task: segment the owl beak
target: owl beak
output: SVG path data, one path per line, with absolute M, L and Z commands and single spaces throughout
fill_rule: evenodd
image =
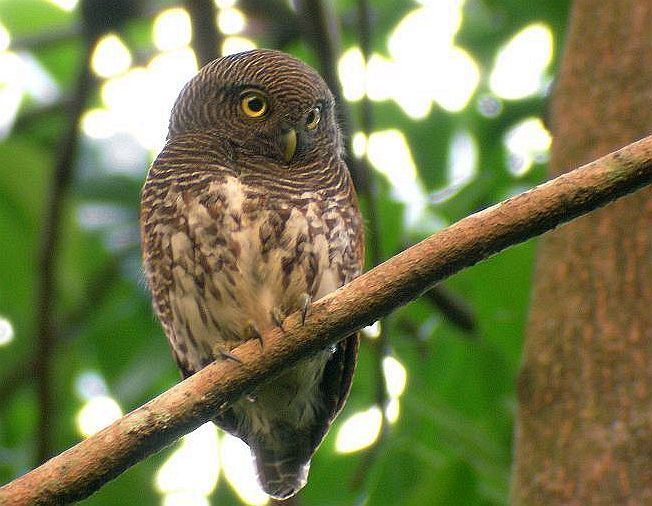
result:
M 290 162 L 294 155 L 297 147 L 297 134 L 296 130 L 291 128 L 288 132 L 284 133 L 281 137 L 283 149 L 283 155 L 286 162 Z

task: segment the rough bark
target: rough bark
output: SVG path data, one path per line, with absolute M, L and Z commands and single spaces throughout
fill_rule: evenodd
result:
M 512 495 L 514 504 L 652 504 L 652 194 L 649 188 L 610 205 L 542 238 L 539 250 L 533 300 L 519 384 L 519 407 Z M 577 0 L 573 9 L 569 33 L 552 109 L 553 148 L 550 167 L 554 175 L 652 132 L 652 3 L 648 0 Z
M 313 304 L 304 325 L 298 312 L 291 315 L 283 322 L 283 329 L 276 328 L 263 336 L 264 348 L 262 352 L 257 340 L 247 341 L 233 351 L 235 359 L 215 362 L 103 430 L 0 489 L 0 504 L 58 504 L 84 498 L 131 466 L 213 417 L 220 409 L 257 385 L 272 378 L 298 361 L 371 323 L 381 316 L 417 297 L 442 279 L 512 245 L 542 233 L 652 182 L 652 136 L 529 191 L 468 217 L 399 254 Z

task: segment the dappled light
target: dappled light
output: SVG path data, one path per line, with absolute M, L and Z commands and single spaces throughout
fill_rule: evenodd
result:
M 351 453 L 360 451 L 372 445 L 377 439 L 380 433 L 382 418 L 381 410 L 377 406 L 373 406 L 365 411 L 361 411 L 350 416 L 340 423 L 335 444 L 336 450 L 340 453 Z
M 118 419 L 123 415 L 123 411 L 115 399 L 105 395 L 96 395 L 89 398 L 79 411 L 77 415 L 77 426 L 80 434 L 86 438 L 98 432 Z
M 390 59 L 378 54 L 372 54 L 367 66 L 359 47 L 352 47 L 343 53 L 338 66 L 345 97 L 352 101 L 360 100 L 366 92 L 370 99 L 378 101 L 393 99 L 413 119 L 422 119 L 429 114 L 433 100 L 446 110 L 453 112 L 462 110 L 470 99 L 479 83 L 480 74 L 477 64 L 469 53 L 454 45 L 454 37 L 461 24 L 463 1 L 447 0 L 429 4 L 406 15 L 393 30 L 388 39 Z M 428 48 L 428 58 L 424 60 L 421 51 L 424 47 Z
M 123 131 L 133 135 L 144 148 L 152 150 L 159 150 L 164 143 L 167 130 L 169 113 L 180 88 L 197 71 L 197 64 L 193 53 L 188 47 L 163 53 L 153 58 L 146 68 L 142 67 L 133 68 L 123 75 L 109 80 L 102 86 L 102 98 L 115 131 Z
M 112 423 L 123 415 L 123 411 L 118 403 L 109 393 L 108 387 L 104 378 L 99 372 L 92 370 L 87 370 L 80 373 L 75 380 L 75 392 L 80 399 L 84 401 L 83 405 L 76 415 L 77 428 L 80 434 L 84 437 L 88 437 L 98 432 Z
M 400 402 L 398 398 L 390 398 L 385 408 L 385 417 L 390 424 L 394 424 L 398 421 L 400 414 Z
M 79 0 L 46 0 L 49 2 L 66 11 L 71 11 L 76 8 L 79 2 Z
M 363 328 L 362 332 L 365 337 L 369 339 L 375 339 L 379 337 L 381 332 L 381 325 L 382 325 L 380 321 L 377 321 L 372 324 Z
M 547 155 L 552 139 L 550 134 L 543 124 L 540 118 L 531 117 L 526 119 L 515 125 L 505 133 L 504 142 L 510 155 L 510 159 L 508 165 L 509 170 L 516 176 L 522 176 L 530 169 L 535 162 L 540 163 L 547 161 Z
M 165 496 L 172 496 L 169 500 L 174 504 L 181 496 L 190 501 L 188 504 L 207 504 L 206 497 L 210 495 L 217 485 L 220 468 L 217 428 L 211 423 L 207 423 L 183 437 L 179 446 L 170 455 L 157 472 L 155 482 L 157 490 Z
M 234 35 L 243 31 L 246 22 L 245 17 L 241 11 L 236 8 L 224 8 L 219 12 L 218 19 L 218 26 L 221 32 L 226 35 Z
M 386 388 L 390 398 L 397 398 L 401 396 L 405 389 L 407 381 L 407 371 L 401 362 L 392 356 L 388 356 L 383 359 L 383 368 L 386 384 Z
M 449 186 L 457 187 L 470 183 L 477 174 L 478 152 L 478 148 L 477 143 L 473 135 L 467 131 L 458 131 L 454 135 L 451 141 L 448 160 L 449 160 L 447 173 Z
M 80 373 L 75 380 L 75 392 L 80 399 L 87 401 L 95 397 L 108 396 L 108 388 L 105 380 L 99 372 L 94 370 L 87 370 Z
M 229 36 L 224 39 L 222 46 L 222 55 L 228 55 L 251 50 L 256 48 L 256 44 L 251 40 L 247 38 L 243 37 L 235 36 Z
M 110 34 L 101 38 L 96 47 L 92 57 L 91 64 L 93 70 L 98 76 L 106 78 L 115 76 L 123 73 L 131 66 L 132 58 L 129 50 L 118 36 L 114 34 Z
M 210 502 L 205 495 L 192 491 L 183 491 L 179 492 L 173 492 L 163 495 L 162 506 L 210 506 Z
M 23 93 L 23 80 L 21 76 L 24 72 L 20 58 L 16 54 L 9 52 L 4 52 L 0 54 L 0 107 L 2 111 L 0 115 L 0 138 L 6 136 L 10 131 L 19 108 Z
M 225 9 L 230 8 L 235 6 L 237 2 L 237 0 L 215 0 L 215 3 L 217 7 L 221 9 Z
M 238 496 L 245 504 L 255 506 L 267 504 L 268 500 L 268 496 L 264 493 L 256 481 L 251 479 L 255 472 L 249 449 L 246 444 L 239 439 L 229 434 L 223 434 L 220 441 L 220 454 L 223 464 L 223 473 L 226 480 Z
M 182 48 L 190 44 L 192 35 L 191 22 L 190 17 L 185 9 L 181 8 L 172 8 L 164 11 L 157 15 L 154 21 L 153 28 L 153 41 L 156 47 L 161 51 L 169 51 Z
M 493 92 L 504 99 L 520 99 L 544 91 L 547 83 L 545 79 L 545 73 L 551 61 L 553 49 L 553 40 L 550 28 L 543 24 L 539 23 L 528 26 L 519 32 L 498 52 L 493 69 L 490 76 L 490 85 Z
M 11 40 L 10 34 L 9 33 L 4 25 L 0 24 L 0 51 L 3 51 L 7 50 L 10 44 Z
M 0 346 L 5 346 L 9 344 L 13 341 L 14 337 L 14 329 L 12 324 L 7 318 L 0 316 Z
M 394 196 L 406 206 L 406 212 L 405 219 L 408 226 L 414 224 L 419 218 L 425 207 L 425 197 L 422 185 L 419 179 L 407 140 L 402 132 L 393 129 L 379 132 L 372 132 L 367 141 L 367 156 L 373 167 L 386 177 L 391 185 Z

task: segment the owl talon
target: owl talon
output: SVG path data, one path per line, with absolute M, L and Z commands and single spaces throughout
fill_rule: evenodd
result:
M 312 301 L 312 297 L 309 294 L 305 293 L 300 296 L 301 312 L 301 321 L 302 325 L 305 324 L 305 319 L 310 313 L 310 305 Z
M 227 360 L 231 360 L 237 363 L 242 364 L 242 360 L 235 355 L 228 351 L 224 350 L 218 350 L 218 352 L 222 359 Z
M 253 321 L 249 321 L 246 326 L 244 332 L 246 341 L 247 340 L 255 339 L 259 342 L 261 349 L 264 349 L 264 342 L 263 337 L 261 333 L 256 325 Z
M 273 321 L 275 325 L 283 330 L 283 322 L 285 318 L 284 314 L 283 313 L 278 307 L 274 307 L 271 312 L 272 321 Z

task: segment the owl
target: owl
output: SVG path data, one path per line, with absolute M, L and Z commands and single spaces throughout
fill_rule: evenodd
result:
M 216 360 L 236 360 L 230 351 L 246 340 L 255 339 L 265 348 L 264 332 L 281 326 L 286 315 L 301 310 L 304 319 L 311 303 L 359 276 L 363 262 L 363 227 L 354 188 L 345 163 L 333 96 L 322 78 L 311 67 L 280 51 L 255 50 L 219 58 L 205 66 L 182 90 L 172 110 L 166 144 L 150 168 L 142 193 L 141 222 L 144 268 L 155 309 L 184 378 Z M 333 347 L 316 353 L 215 415 L 214 422 L 250 446 L 258 479 L 265 492 L 274 498 L 289 498 L 305 485 L 312 456 L 348 395 L 357 357 L 358 339 L 354 334 Z

